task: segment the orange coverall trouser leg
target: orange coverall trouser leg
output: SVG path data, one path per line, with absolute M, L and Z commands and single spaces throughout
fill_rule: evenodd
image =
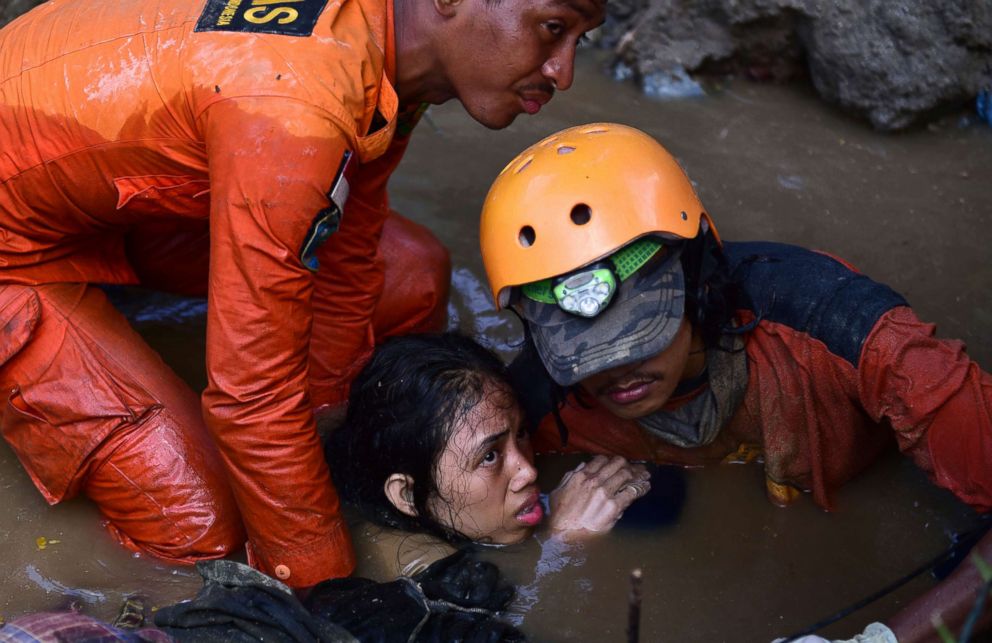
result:
M 4 329 L 4 303 L 33 290 L 39 303 L 37 324 L 22 348 L 0 366 L 0 390 L 5 393 L 0 429 L 40 491 L 53 504 L 82 492 L 98 505 L 114 535 L 127 547 L 180 563 L 223 556 L 241 547 L 245 539 L 240 518 L 214 446 L 203 423 L 198 396 L 181 380 L 113 307 L 99 288 L 86 284 L 49 284 L 37 286 L 0 285 L 0 329 Z M 379 248 L 385 264 L 385 285 L 373 318 L 375 338 L 405 333 L 441 330 L 445 323 L 450 270 L 446 249 L 424 228 L 399 217 L 390 217 Z

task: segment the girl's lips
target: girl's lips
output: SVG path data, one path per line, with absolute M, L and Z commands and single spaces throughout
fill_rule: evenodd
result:
M 532 527 L 538 525 L 544 517 L 544 511 L 539 497 L 536 493 L 532 502 L 528 502 L 528 504 L 515 515 L 517 521 L 525 525 Z
M 649 389 L 651 382 L 645 381 L 622 387 L 613 387 L 607 391 L 607 397 L 614 403 L 620 405 L 631 404 L 641 400 L 648 395 Z

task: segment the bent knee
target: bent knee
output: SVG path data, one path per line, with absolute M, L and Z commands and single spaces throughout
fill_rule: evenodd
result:
M 192 564 L 198 561 L 223 558 L 242 549 L 246 540 L 240 517 L 226 517 L 216 516 L 207 524 L 201 524 L 187 516 L 182 519 L 159 524 L 147 523 L 137 526 L 129 522 L 121 523 L 111 519 L 107 525 L 109 531 L 121 545 L 135 552 L 144 553 L 165 561 L 182 564 Z

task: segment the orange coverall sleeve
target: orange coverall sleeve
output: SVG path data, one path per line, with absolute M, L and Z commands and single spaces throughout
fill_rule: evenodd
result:
M 232 99 L 211 105 L 200 118 L 207 149 L 211 184 L 210 249 L 207 336 L 208 385 L 203 397 L 205 421 L 220 449 L 248 535 L 249 557 L 254 565 L 296 587 L 310 586 L 324 579 L 350 574 L 354 567 L 354 554 L 315 429 L 308 384 L 308 354 L 312 322 L 313 277 L 298 257 L 315 216 L 330 204 L 328 194 L 348 144 L 327 113 L 303 102 L 265 97 Z
M 349 172 L 350 191 L 339 233 L 333 235 L 317 252 L 323 278 L 316 280 L 313 304 L 316 312 L 311 347 L 311 391 L 315 407 L 338 407 L 346 402 L 351 382 L 370 358 L 375 341 L 373 317 L 384 286 L 385 270 L 383 258 L 377 254 L 385 222 L 389 215 L 387 180 L 402 159 L 409 137 L 396 137 L 384 155 L 372 161 L 356 165 L 353 173 Z M 394 300 L 406 293 L 394 293 Z

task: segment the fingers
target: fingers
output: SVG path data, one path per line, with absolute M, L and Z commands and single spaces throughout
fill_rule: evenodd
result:
M 597 455 L 591 460 L 584 464 L 587 466 L 581 468 L 581 471 L 587 477 L 591 479 L 597 478 L 604 480 L 608 478 L 628 464 L 627 460 L 619 456 L 615 456 L 609 457 L 601 455 Z M 580 472 L 577 468 L 576 473 Z
M 650 490 L 651 486 L 649 481 L 644 480 L 629 482 L 623 485 L 616 493 L 615 498 L 621 513 L 636 500 L 644 496 Z
M 630 482 L 638 482 L 649 479 L 649 475 L 643 465 L 632 464 L 622 457 L 615 457 L 610 459 L 598 469 L 592 478 L 592 484 L 601 487 L 607 496 L 615 496 L 623 486 Z
M 552 509 L 549 524 L 553 533 L 574 535 L 601 533 L 610 530 L 628 506 L 650 490 L 650 475 L 645 466 L 631 463 L 621 457 L 597 456 L 567 473 L 550 499 Z

